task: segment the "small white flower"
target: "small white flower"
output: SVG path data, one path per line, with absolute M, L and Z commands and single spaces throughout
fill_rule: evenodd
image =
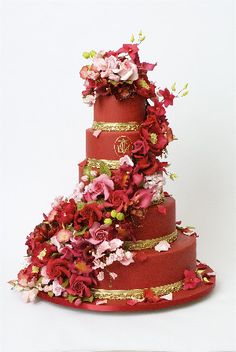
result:
M 24 302 L 26 303 L 30 302 L 34 302 L 38 293 L 38 289 L 34 288 L 30 290 L 27 290 L 23 291 L 22 295 L 23 299 Z
M 55 296 L 61 296 L 62 292 L 65 290 L 59 283 L 57 279 L 56 278 L 53 282 L 52 286 L 52 290 Z
M 83 101 L 84 103 L 89 105 L 90 106 L 94 105 L 96 99 L 95 96 L 91 95 L 86 95 L 88 96 L 83 97 Z
M 171 246 L 170 245 L 166 240 L 163 240 L 161 241 L 154 247 L 156 251 L 160 252 L 163 251 L 168 251 Z
M 115 280 L 118 275 L 114 272 L 110 272 L 109 274 L 112 279 Z
M 127 266 L 131 264 L 131 263 L 135 261 L 133 259 L 133 255 L 130 251 L 126 251 L 124 254 L 124 256 L 122 260 L 119 262 L 123 265 Z
M 113 239 L 109 242 L 110 249 L 111 251 L 115 251 L 117 248 L 122 246 L 123 242 L 124 241 L 119 240 L 121 239 L 115 238 Z
M 99 281 L 103 281 L 104 279 L 104 272 L 102 271 L 101 270 L 97 276 L 97 278 Z
M 81 178 L 82 181 L 87 182 L 89 179 L 87 175 L 83 175 Z
M 97 171 L 93 170 L 90 171 L 91 176 L 96 177 L 97 175 Z
M 124 156 L 119 159 L 119 161 L 121 166 L 125 164 L 132 167 L 134 166 L 134 164 L 131 158 L 127 155 Z

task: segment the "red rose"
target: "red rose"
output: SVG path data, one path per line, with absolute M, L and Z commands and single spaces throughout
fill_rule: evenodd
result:
M 141 140 L 142 139 L 138 140 L 133 144 L 132 154 L 136 159 L 141 158 L 146 155 L 147 155 L 148 151 L 149 151 L 149 147 L 147 141 L 145 139 Z
M 157 117 L 165 116 L 166 111 L 164 107 L 163 108 L 163 103 L 158 101 L 157 99 L 152 107 L 150 104 L 147 108 L 147 113 L 149 114 L 153 114 Z
M 82 217 L 84 220 L 88 220 L 88 225 L 90 228 L 95 221 L 100 221 L 102 217 L 102 213 L 100 209 L 98 207 L 97 203 L 87 203 L 89 204 L 85 204 L 83 208 L 81 209 L 80 213 Z
M 91 277 L 79 275 L 73 274 L 72 275 L 69 282 L 70 283 L 70 287 L 67 290 L 68 293 L 73 295 L 77 295 L 80 297 L 89 297 L 91 296 L 91 292 L 89 287 L 87 286 L 91 285 L 92 281 Z
M 49 260 L 47 264 L 46 271 L 49 278 L 52 279 L 63 277 L 65 276 L 69 278 L 71 275 L 71 274 L 68 268 L 68 262 L 65 260 L 60 258 L 54 259 L 53 258 Z
M 121 190 L 116 190 L 111 194 L 110 199 L 110 201 L 114 209 L 118 212 L 122 211 L 122 210 L 126 211 L 129 203 L 129 199 L 125 191 Z

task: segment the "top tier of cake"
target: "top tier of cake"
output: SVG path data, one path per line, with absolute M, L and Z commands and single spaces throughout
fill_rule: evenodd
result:
M 146 99 L 138 95 L 123 101 L 118 101 L 115 96 L 99 96 L 96 100 L 94 107 L 94 121 L 97 122 L 125 123 L 134 122 L 138 123 L 142 123 L 144 119 L 145 115 L 145 107 Z

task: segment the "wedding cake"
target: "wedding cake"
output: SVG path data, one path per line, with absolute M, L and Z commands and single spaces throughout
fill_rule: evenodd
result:
M 17 290 L 22 291 L 25 302 L 34 301 L 36 296 L 54 303 L 82 309 L 102 311 L 125 311 L 158 309 L 192 301 L 209 293 L 215 285 L 215 274 L 209 266 L 196 260 L 196 245 L 197 235 L 194 228 L 181 225 L 181 221 L 176 221 L 176 200 L 164 190 L 165 176 L 174 180 L 176 175 L 170 172 L 167 157 L 167 147 L 175 138 L 166 116 L 166 111 L 176 98 L 187 95 L 187 83 L 178 93 L 175 82 L 170 89 L 161 89 L 148 79 L 147 72 L 153 70 L 156 65 L 139 61 L 139 47 L 144 38 L 140 31 L 136 44 L 132 36 L 130 44 L 125 44 L 117 51 L 84 52 L 83 57 L 91 61 L 81 69 L 80 76 L 84 81 L 85 89 L 82 93 L 83 101 L 93 107 L 94 119 L 92 126 L 86 130 L 86 159 L 79 164 L 78 184 L 71 196 L 55 198 L 50 211 L 27 237 L 27 266 L 19 272 L 17 280 L 9 281 Z

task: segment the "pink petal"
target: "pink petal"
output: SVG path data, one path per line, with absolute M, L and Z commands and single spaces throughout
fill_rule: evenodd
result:
M 100 130 L 96 130 L 93 132 L 93 136 L 97 138 L 98 138 L 98 137 L 102 131 Z

